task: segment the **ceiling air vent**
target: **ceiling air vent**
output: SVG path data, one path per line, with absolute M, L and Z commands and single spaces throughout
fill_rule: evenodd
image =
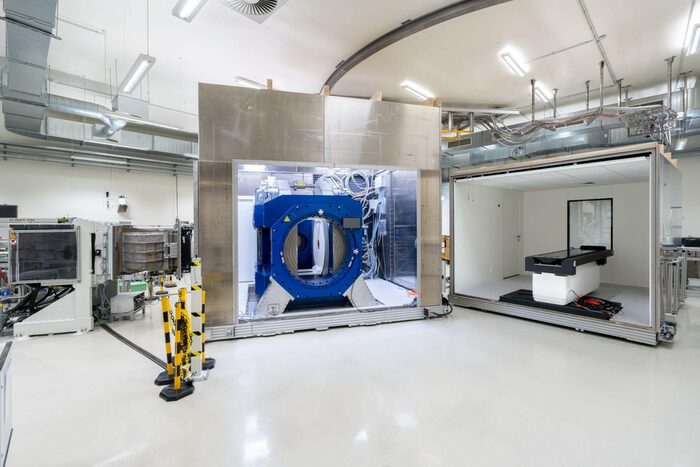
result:
M 229 7 L 241 14 L 259 23 L 263 22 L 268 18 L 285 3 L 289 0 L 224 0 Z
M 458 140 L 453 141 L 449 141 L 447 144 L 449 150 L 450 149 L 464 146 L 468 146 L 472 144 L 472 138 L 468 137 L 467 138 L 463 138 Z

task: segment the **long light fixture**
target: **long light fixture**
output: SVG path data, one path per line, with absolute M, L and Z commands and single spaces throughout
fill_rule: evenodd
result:
M 681 138 L 683 139 L 679 139 L 676 145 L 675 150 L 676 151 L 684 151 L 687 144 L 687 138 Z
M 207 0 L 179 0 L 173 9 L 172 12 L 173 15 L 185 21 L 190 22 L 198 13 L 205 4 Z
M 549 98 L 548 98 L 546 93 L 543 89 L 543 88 L 538 85 L 535 88 L 535 95 L 542 101 L 546 103 L 549 102 Z
M 413 96 L 420 100 L 427 100 L 434 97 L 431 93 L 416 84 L 409 81 L 404 81 L 401 85 L 401 89 L 402 89 Z
M 234 79 L 235 83 L 241 86 L 246 87 L 257 89 L 267 89 L 267 86 L 261 83 L 245 78 L 240 76 L 236 76 Z
M 119 87 L 120 91 L 125 94 L 130 94 L 142 80 L 154 64 L 156 61 L 155 57 L 143 54 L 139 54 L 139 55 Z
M 80 161 L 93 162 L 109 164 L 122 165 L 127 165 L 127 162 L 122 160 L 105 159 L 101 159 L 81 156 L 72 156 L 71 159 L 75 161 Z
M 525 71 L 521 65 L 517 61 L 509 52 L 500 54 L 502 60 L 508 67 L 513 73 L 520 77 L 525 77 Z
M 692 35 L 691 33 L 690 39 L 687 45 L 686 52 L 687 55 L 692 55 L 697 54 L 700 49 L 700 23 L 693 25 Z

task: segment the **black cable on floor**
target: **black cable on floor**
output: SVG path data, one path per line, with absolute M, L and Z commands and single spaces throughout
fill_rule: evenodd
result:
M 147 358 L 162 368 L 167 369 L 166 362 L 160 359 L 153 354 L 147 351 L 122 335 L 117 332 L 106 324 L 102 324 L 101 327 L 110 334 L 118 340 L 134 350 Z

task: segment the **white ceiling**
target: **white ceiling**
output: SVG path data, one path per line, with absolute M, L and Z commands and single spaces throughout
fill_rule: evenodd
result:
M 223 4 L 222 0 L 209 0 L 191 24 L 178 19 L 170 13 L 177 0 L 59 0 L 59 17 L 106 32 L 106 51 L 104 36 L 60 21 L 58 34 L 63 40 L 52 41 L 48 64 L 56 69 L 99 81 L 109 81 L 108 72 L 114 74 L 115 64 L 121 81 L 139 53 L 148 52 L 158 60 L 149 74 L 149 84 L 133 94 L 150 99 L 152 103 L 192 112 L 197 112 L 197 82 L 234 84 L 233 79 L 239 75 L 264 83 L 270 77 L 278 89 L 303 92 L 319 92 L 325 80 L 339 62 L 376 37 L 400 25 L 402 21 L 425 14 L 453 2 L 449 0 L 291 0 L 261 25 L 239 14 Z M 147 22 L 147 3 L 150 3 L 150 21 Z
M 509 173 L 461 180 L 462 183 L 516 191 L 535 191 L 555 189 L 572 188 L 592 185 L 611 185 L 649 181 L 649 161 L 644 157 L 631 159 L 543 169 L 533 171 Z
M 59 17 L 107 33 L 103 35 L 60 21 L 57 40 L 53 40 L 48 60 L 51 67 L 89 79 L 108 82 L 121 81 L 138 54 L 148 52 L 158 59 L 145 84 L 133 94 L 156 104 L 195 114 L 197 110 L 197 82 L 233 84 L 233 78 L 238 75 L 262 82 L 271 77 L 277 89 L 317 93 L 336 65 L 368 42 L 408 20 L 455 2 L 451 0 L 291 0 L 262 25 L 236 13 L 218 0 L 210 0 L 191 24 L 172 17 L 171 10 L 177 0 L 59 0 Z M 334 89 L 334 94 L 368 96 L 381 89 L 387 99 L 414 102 L 398 85 L 406 78 L 418 82 L 449 103 L 494 106 L 520 106 L 529 103 L 529 76 L 535 77 L 550 88 L 559 87 L 561 96 L 582 90 L 585 79 L 595 82 L 600 55 L 592 43 L 530 64 L 531 72 L 523 79 L 510 74 L 499 59 L 499 51 L 514 46 L 528 60 L 592 38 L 576 0 L 516 0 L 433 27 L 383 50 L 350 72 Z M 679 54 L 692 0 L 585 0 L 599 33 L 608 35 L 604 43 L 617 76 L 638 88 L 665 80 L 664 58 Z M 700 55 L 683 61 L 683 68 L 700 70 Z M 150 2 L 150 18 L 147 22 L 147 7 Z
M 500 52 L 513 48 L 526 61 L 593 39 L 578 0 L 515 0 L 447 22 L 406 39 L 377 54 L 353 70 L 334 89 L 342 95 L 370 95 L 374 89 L 381 89 L 389 99 L 410 99 L 400 88 L 401 80 L 409 79 L 423 86 L 447 103 L 492 106 L 520 107 L 530 103 L 530 77 L 539 80 L 549 89 L 558 88 L 561 96 L 583 92 L 585 80 L 591 80 L 594 90 L 598 87 L 598 66 L 601 56 L 595 44 L 591 43 L 531 63 L 526 77 L 519 77 L 510 72 L 501 61 Z M 607 35 L 603 42 L 616 76 L 637 89 L 665 81 L 666 69 L 665 58 L 681 53 L 692 0 L 584 0 L 599 35 Z M 683 70 L 700 70 L 700 54 L 683 60 Z M 610 75 L 606 73 L 606 84 L 613 84 Z

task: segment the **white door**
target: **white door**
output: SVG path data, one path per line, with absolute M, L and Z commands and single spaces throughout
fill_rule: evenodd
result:
M 503 196 L 502 211 L 503 218 L 502 245 L 503 276 L 506 278 L 519 275 L 523 267 L 522 246 L 522 234 L 521 230 L 522 220 L 522 194 L 518 192 L 510 192 L 506 191 Z

